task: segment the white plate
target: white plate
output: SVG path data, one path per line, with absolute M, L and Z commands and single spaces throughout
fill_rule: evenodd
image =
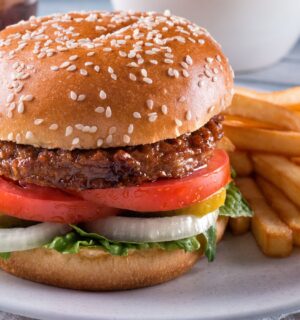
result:
M 177 280 L 155 287 L 132 291 L 109 293 L 90 293 L 65 290 L 36 284 L 18 279 L 0 272 L 0 310 L 16 313 L 35 318 L 54 320 L 58 319 L 65 320 L 71 319 L 86 320 L 113 320 L 170 319 L 174 320 L 227 319 L 257 319 L 264 316 L 278 314 L 295 309 L 300 308 L 300 250 L 295 250 L 292 256 L 286 259 L 270 259 L 263 256 L 257 248 L 251 234 L 235 238 L 229 236 L 220 244 L 216 262 L 209 264 L 203 260 L 190 272 Z

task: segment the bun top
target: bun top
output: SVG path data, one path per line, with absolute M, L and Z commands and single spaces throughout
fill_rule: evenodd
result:
M 146 144 L 170 138 L 175 138 L 184 133 L 195 131 L 230 104 L 232 96 L 233 80 L 231 68 L 220 47 L 206 30 L 184 19 L 169 14 L 113 12 L 88 12 L 86 13 L 74 13 L 37 18 L 11 26 L 0 32 L 0 140 L 49 148 L 60 148 L 70 150 L 76 148 L 87 149 Z

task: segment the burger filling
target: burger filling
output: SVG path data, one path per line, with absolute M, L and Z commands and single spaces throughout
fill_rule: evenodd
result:
M 102 249 L 113 255 L 127 255 L 130 250 L 158 248 L 162 250 L 182 249 L 188 252 L 202 250 L 210 261 L 214 259 L 216 242 L 216 223 L 219 216 L 251 216 L 252 213 L 230 176 L 230 169 L 228 157 L 224 151 L 215 149 L 217 143 L 223 136 L 220 116 L 216 116 L 200 129 L 190 134 L 186 134 L 174 139 L 162 141 L 152 144 L 140 146 L 82 151 L 50 150 L 15 144 L 10 142 L 0 142 L 0 213 L 0 258 L 9 259 L 12 252 L 43 247 L 56 250 L 64 254 L 77 254 L 81 248 Z

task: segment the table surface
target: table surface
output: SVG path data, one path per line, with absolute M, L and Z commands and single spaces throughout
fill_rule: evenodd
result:
M 276 64 L 269 67 L 245 74 L 238 74 L 236 78 L 236 84 L 267 91 L 283 89 L 293 86 L 300 85 L 300 39 L 295 47 L 280 61 Z M 112 8 L 109 0 L 40 0 L 39 9 L 39 15 L 45 15 L 60 12 L 67 12 L 71 10 L 88 10 L 92 9 L 107 10 L 111 10 Z M 0 311 L 0 320 L 29 320 L 26 318 L 4 313 Z

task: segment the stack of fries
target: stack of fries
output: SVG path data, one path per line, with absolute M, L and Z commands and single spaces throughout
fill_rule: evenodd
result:
M 231 163 L 238 175 L 236 182 L 243 194 L 250 204 L 254 212 L 254 218 L 245 218 L 231 219 L 230 228 L 234 234 L 241 234 L 251 230 L 260 248 L 266 255 L 274 257 L 284 257 L 290 255 L 294 246 L 300 246 L 300 86 L 288 90 L 269 93 L 261 93 L 241 88 L 237 88 L 232 104 L 225 113 L 224 130 L 226 135 L 234 145 L 232 147 L 227 139 L 226 144 L 231 159 Z

